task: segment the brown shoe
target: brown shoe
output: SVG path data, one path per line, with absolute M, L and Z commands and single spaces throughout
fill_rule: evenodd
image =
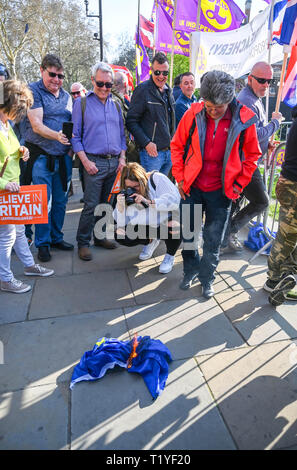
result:
M 85 261 L 93 260 L 92 259 L 92 255 L 88 247 L 87 246 L 83 246 L 78 248 L 78 254 L 79 258 Z
M 94 246 L 106 248 L 104 249 L 114 249 L 118 247 L 117 243 L 106 239 L 101 240 L 94 238 Z

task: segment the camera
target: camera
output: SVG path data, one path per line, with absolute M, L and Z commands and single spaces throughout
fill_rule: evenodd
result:
M 127 206 L 129 206 L 135 203 L 135 196 L 133 197 L 131 195 L 135 193 L 135 189 L 130 187 L 128 187 L 119 192 L 125 196 L 125 201 Z M 149 206 L 143 201 L 140 203 L 142 204 L 144 208 L 148 208 Z

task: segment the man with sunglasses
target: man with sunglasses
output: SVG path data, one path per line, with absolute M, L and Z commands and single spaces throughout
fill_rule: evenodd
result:
M 72 158 L 70 154 L 70 142 L 62 131 L 63 123 L 71 120 L 72 102 L 70 94 L 62 88 L 64 76 L 63 66 L 60 58 L 52 54 L 46 54 L 40 66 L 41 80 L 30 84 L 34 99 L 34 104 L 28 112 L 28 117 L 25 140 L 31 156 L 28 162 L 25 178 L 26 184 L 30 184 L 31 180 L 35 184 L 47 184 L 49 219 L 47 224 L 35 224 L 35 244 L 38 249 L 38 258 L 45 263 L 51 259 L 50 247 L 65 251 L 73 250 L 75 246 L 64 241 L 62 229 L 65 215 L 67 199 L 67 193 L 70 184 L 72 171 Z
M 171 161 L 170 142 L 175 130 L 175 103 L 171 89 L 167 83 L 169 71 L 169 64 L 166 55 L 159 51 L 153 58 L 151 68 L 152 73 L 150 78 L 136 87 L 132 97 L 126 120 L 126 125 L 140 147 L 140 162 L 146 171 L 158 170 L 167 176 L 172 165 Z
M 106 203 L 117 173 L 125 166 L 126 143 L 123 119 L 120 105 L 113 100 L 111 93 L 114 80 L 114 73 L 111 67 L 102 61 L 93 66 L 91 79 L 93 84 L 93 90 L 89 91 L 84 99 L 80 98 L 74 101 L 72 119 L 74 124 L 72 141 L 73 149 L 80 159 L 84 167 L 84 182 L 85 186 L 84 197 L 84 205 L 80 219 L 77 233 L 78 255 L 81 260 L 88 261 L 92 259 L 92 254 L 89 248 L 93 230 L 96 220 L 94 214 L 96 206 L 101 203 Z M 94 244 L 109 249 L 117 248 L 116 243 L 106 239 L 100 239 L 97 235 Z
M 241 90 L 237 97 L 240 102 L 250 108 L 255 114 L 257 118 L 257 135 L 263 157 L 273 145 L 269 143 L 270 137 L 278 130 L 283 117 L 280 112 L 273 112 L 271 122 L 267 122 L 265 110 L 261 99 L 267 94 L 273 75 L 273 69 L 267 62 L 258 62 L 253 67 L 248 77 L 248 82 L 246 87 Z M 243 194 L 249 202 L 242 210 L 238 211 L 234 217 L 231 215 L 222 246 L 222 252 L 234 252 L 243 250 L 242 245 L 238 239 L 237 234 L 249 221 L 263 212 L 269 206 L 269 198 L 262 178 L 258 167 L 253 174 L 251 181 L 248 186 L 244 189 Z M 233 203 L 231 214 L 236 210 L 237 206 Z
M 76 82 L 71 85 L 71 94 L 74 100 L 82 96 L 85 96 L 87 92 L 87 91 L 80 82 Z

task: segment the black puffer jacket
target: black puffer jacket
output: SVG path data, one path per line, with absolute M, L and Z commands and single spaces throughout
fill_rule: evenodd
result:
M 167 90 L 171 111 L 171 128 L 169 128 L 169 119 L 167 106 L 162 98 L 161 94 L 151 78 L 136 87 L 133 93 L 126 119 L 126 124 L 127 128 L 131 133 L 140 147 L 144 149 L 149 142 L 154 142 L 159 150 L 170 147 L 170 142 L 175 130 L 175 102 L 173 97 L 171 88 L 169 86 Z

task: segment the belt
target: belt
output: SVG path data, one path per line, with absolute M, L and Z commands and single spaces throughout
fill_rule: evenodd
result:
M 87 157 L 89 155 L 93 157 L 107 159 L 116 158 L 120 156 L 119 154 L 115 155 L 111 154 L 97 154 L 87 153 Z
M 170 150 L 170 147 L 165 147 L 167 148 L 159 149 L 159 151 L 166 151 Z

